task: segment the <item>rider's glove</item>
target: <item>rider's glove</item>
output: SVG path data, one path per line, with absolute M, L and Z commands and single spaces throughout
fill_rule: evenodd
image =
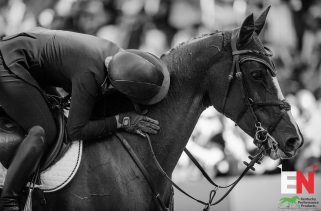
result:
M 116 116 L 117 122 L 117 127 L 123 129 L 128 132 L 141 135 L 141 136 L 145 136 L 145 133 L 153 134 L 157 134 L 160 129 L 158 121 L 143 115 L 140 115 L 136 113 L 132 112 L 127 112 L 129 113 L 123 113 Z

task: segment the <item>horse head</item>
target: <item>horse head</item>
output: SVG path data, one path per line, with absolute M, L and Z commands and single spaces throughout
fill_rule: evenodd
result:
M 282 93 L 276 77 L 276 72 L 273 64 L 269 57 L 273 54 L 268 48 L 264 47 L 259 37 L 259 35 L 265 23 L 269 8 L 268 8 L 254 21 L 253 13 L 245 19 L 241 27 L 232 31 L 224 32 L 225 40 L 222 52 L 223 59 L 212 65 L 208 72 L 208 82 L 207 93 L 209 101 L 215 108 L 231 119 L 247 133 L 251 136 L 257 138 L 255 144 L 261 146 L 261 142 L 268 141 L 270 148 L 267 152 L 272 159 L 285 158 L 289 158 L 295 155 L 297 149 L 301 147 L 303 143 L 303 137 L 290 111 L 290 105 L 286 102 Z

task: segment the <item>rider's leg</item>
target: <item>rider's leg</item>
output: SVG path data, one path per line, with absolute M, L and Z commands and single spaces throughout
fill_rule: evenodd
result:
M 39 126 L 33 126 L 30 130 L 27 136 L 23 141 L 19 147 L 13 160 L 9 167 L 4 185 L 1 196 L 2 208 L 5 210 L 19 211 L 18 198 L 22 188 L 24 187 L 32 173 L 35 172 L 44 151 L 44 142 L 45 134 L 43 128 Z
M 36 167 L 43 154 L 55 140 L 56 132 L 56 126 L 51 113 L 46 103 L 38 89 L 19 79 L 3 66 L 0 61 L 0 103 L 9 116 L 19 124 L 28 134 L 19 147 L 19 148 L 8 169 L 6 178 L 0 201 L 0 210 L 2 211 L 1 206 L 6 207 L 17 204 L 17 196 L 22 190 L 31 174 L 33 174 Z M 13 206 L 13 208 L 6 208 L 6 210 L 17 210 L 18 206 Z

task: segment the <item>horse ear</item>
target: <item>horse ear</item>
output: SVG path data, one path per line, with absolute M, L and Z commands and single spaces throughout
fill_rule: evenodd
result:
M 272 6 L 268 6 L 261 14 L 257 19 L 255 22 L 255 32 L 259 35 L 261 31 L 265 24 L 268 13 L 271 7 Z
M 241 45 L 247 43 L 249 41 L 253 34 L 255 29 L 253 13 L 247 17 L 244 21 L 240 29 L 239 37 L 238 42 Z

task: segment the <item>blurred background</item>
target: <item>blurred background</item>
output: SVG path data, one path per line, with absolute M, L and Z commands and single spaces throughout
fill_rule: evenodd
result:
M 67 30 L 90 34 L 110 40 L 125 48 L 136 48 L 151 52 L 159 56 L 166 51 L 180 43 L 198 35 L 218 30 L 231 29 L 239 26 L 247 15 L 253 12 L 256 17 L 267 5 L 272 5 L 264 31 L 261 35 L 262 40 L 274 53 L 273 58 L 278 71 L 278 79 L 284 94 L 292 106 L 292 112 L 300 127 L 306 142 L 297 156 L 292 160 L 274 161 L 266 157 L 261 165 L 256 167 L 257 170 L 240 183 L 232 195 L 219 206 L 218 210 L 275 210 L 280 196 L 280 170 L 276 167 L 281 163 L 286 170 L 311 170 L 311 164 L 315 163 L 319 165 L 318 172 L 321 168 L 321 137 L 319 133 L 321 126 L 321 0 L 116 0 L 0 0 L 0 35 L 9 35 L 38 26 L 53 29 Z M 209 108 L 201 116 L 187 146 L 202 164 L 211 176 L 224 184 L 233 180 L 244 168 L 242 162 L 255 148 L 250 138 L 230 121 L 217 112 L 214 108 Z M 196 195 L 207 201 L 209 185 L 204 182 L 200 173 L 187 157 L 183 154 L 173 174 L 173 178 Z M 177 210 L 201 210 L 200 206 L 177 193 L 175 206 Z M 261 201 L 256 205 L 251 201 L 244 203 L 249 198 L 253 198 L 256 194 L 275 195 L 269 203 Z M 321 201 L 321 194 L 319 190 L 318 195 Z M 250 209 L 247 204 L 252 204 Z

